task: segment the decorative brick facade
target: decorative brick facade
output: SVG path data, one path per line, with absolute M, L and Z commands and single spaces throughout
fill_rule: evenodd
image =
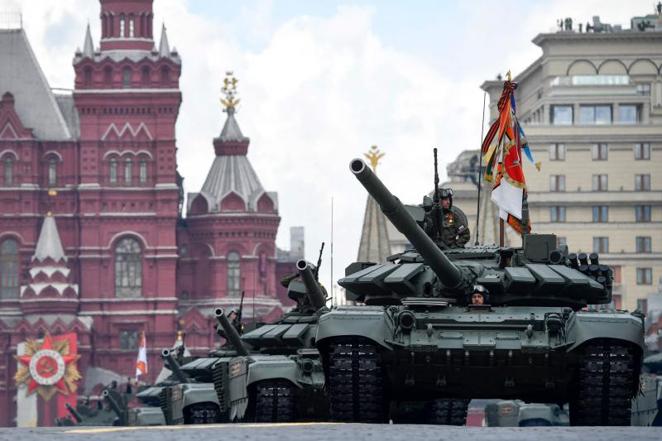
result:
M 71 332 L 78 334 L 79 370 L 84 374 L 93 368 L 104 368 L 125 377 L 134 375 L 138 332 L 145 331 L 148 348 L 149 379 L 155 379 L 161 365 L 159 351 L 173 344 L 178 330 L 184 330 L 190 352 L 202 354 L 217 342 L 210 313 L 214 305 L 236 306 L 241 291 L 246 290 L 244 318 L 271 319 L 282 313 L 284 302 L 277 289 L 277 275 L 285 272 L 289 264 L 277 261 L 275 239 L 280 220 L 276 194 L 264 191 L 245 155 L 250 141 L 242 135 L 231 110 L 222 133 L 213 143 L 216 158 L 203 189 L 189 197 L 189 217 L 182 218 L 182 179 L 177 174 L 175 127 L 182 96 L 179 86 L 182 59 L 170 48 L 164 26 L 158 48 L 154 45 L 152 0 L 100 0 L 102 31 L 99 49 L 95 49 L 88 27 L 82 51 L 76 53 L 73 62 L 75 79 L 73 95 L 55 95 L 48 85 L 22 29 L 0 30 L 0 56 L 11 61 L 0 66 L 0 217 L 0 366 L 0 425 L 14 425 L 16 388 L 14 382 L 16 345 L 28 338 Z M 82 379 L 82 393 L 91 393 L 96 385 Z M 50 251 L 46 258 L 38 259 L 40 243 Z M 58 242 L 63 254 L 52 257 Z

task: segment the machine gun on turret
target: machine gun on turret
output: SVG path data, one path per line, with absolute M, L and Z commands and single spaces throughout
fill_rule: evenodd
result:
M 244 356 L 248 355 L 249 351 L 246 345 L 242 341 L 238 332 L 228 319 L 223 308 L 215 308 L 215 316 L 219 326 L 218 330 L 222 330 L 224 334 L 223 336 L 228 340 L 238 354 Z
M 317 263 L 315 268 L 314 271 L 315 280 L 319 282 L 319 270 L 322 262 L 322 258 L 323 252 L 325 246 L 325 242 L 322 242 L 321 245 L 319 252 Z M 297 269 L 298 267 L 298 261 L 297 263 Z

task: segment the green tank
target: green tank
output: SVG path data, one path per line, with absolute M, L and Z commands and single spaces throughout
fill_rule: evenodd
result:
M 644 368 L 641 377 L 641 384 L 639 392 L 632 402 L 632 426 L 662 426 L 662 353 L 655 353 L 647 356 L 643 361 Z
M 301 259 L 296 263 L 299 276 L 288 281 L 288 296 L 297 302 L 296 308 L 274 323 L 261 326 L 240 336 L 228 321 L 221 309 L 217 309 L 216 316 L 220 326 L 234 347 L 238 349 L 240 355 L 228 361 L 227 378 L 222 382 L 217 381 L 217 392 L 229 391 L 229 404 L 232 419 L 262 422 L 285 422 L 327 419 L 328 404 L 324 387 L 324 376 L 322 364 L 315 342 L 318 318 L 326 309 L 326 292 L 317 280 L 316 267 Z
M 402 402 L 423 404 L 429 423 L 450 422 L 448 401 L 498 397 L 533 402 L 570 403 L 570 422 L 574 425 L 630 425 L 630 401 L 638 390 L 643 347 L 643 316 L 613 310 L 587 310 L 588 305 L 608 305 L 611 301 L 612 271 L 599 263 L 598 255 L 576 257 L 557 247 L 555 235 L 525 235 L 522 248 L 479 247 L 441 250 L 420 227 L 426 212 L 420 207 L 405 207 L 359 158 L 350 162 L 351 171 L 380 206 L 384 214 L 414 247 L 380 264 L 357 262 L 347 266 L 345 277 L 339 281 L 349 298 L 366 306 L 340 306 L 319 317 L 316 344 L 324 361 L 331 419 L 342 421 L 387 421 Z M 489 290 L 489 305 L 467 304 L 476 284 Z

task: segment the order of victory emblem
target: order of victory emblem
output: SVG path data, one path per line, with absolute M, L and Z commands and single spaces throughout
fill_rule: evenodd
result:
M 19 364 L 15 378 L 17 385 L 26 384 L 28 388 L 28 394 L 38 392 L 45 400 L 49 400 L 57 392 L 67 395 L 76 390 L 76 381 L 81 378 L 75 363 L 79 356 L 70 354 L 68 341 L 55 341 L 50 335 L 46 335 L 41 345 L 33 340 L 27 341 L 25 354 L 16 357 Z

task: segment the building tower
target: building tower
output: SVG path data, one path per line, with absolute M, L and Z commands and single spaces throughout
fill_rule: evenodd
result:
M 236 96 L 237 79 L 228 71 L 222 90 L 226 98 L 222 99 L 227 117 L 220 135 L 213 141 L 215 158 L 200 192 L 188 194 L 187 234 L 181 236 L 180 247 L 188 251 L 180 263 L 178 275 L 179 292 L 182 306 L 193 305 L 211 310 L 216 305 L 237 305 L 243 290 L 246 294 L 244 317 L 258 317 L 263 320 L 277 317 L 282 311 L 282 306 L 276 295 L 276 251 L 275 238 L 280 221 L 277 194 L 265 191 L 247 156 L 250 139 L 242 134 L 235 116 L 239 100 Z
M 79 164 L 77 245 L 79 252 L 81 305 L 80 314 L 94 319 L 97 364 L 121 372 L 130 371 L 135 354 L 129 350 L 143 330 L 153 349 L 170 345 L 175 331 L 176 297 L 175 289 L 176 253 L 176 226 L 178 210 L 175 127 L 181 100 L 179 85 L 181 61 L 176 51 L 170 49 L 164 25 L 158 49 L 154 44 L 152 0 L 101 0 L 101 47 L 96 50 L 88 25 L 82 51 L 77 51 L 74 58 L 75 84 L 73 98 L 79 119 L 79 150 L 75 160 Z M 155 349 L 148 356 L 156 365 L 158 356 Z M 118 349 L 128 350 L 116 355 Z
M 357 260 L 367 262 L 385 262 L 387 257 L 391 255 L 391 245 L 389 241 L 389 228 L 390 224 L 372 196 L 368 195 L 360 241 Z M 378 146 L 372 146 L 369 152 L 364 155 L 369 161 L 373 170 L 375 172 L 380 160 L 385 154 L 379 151 Z

